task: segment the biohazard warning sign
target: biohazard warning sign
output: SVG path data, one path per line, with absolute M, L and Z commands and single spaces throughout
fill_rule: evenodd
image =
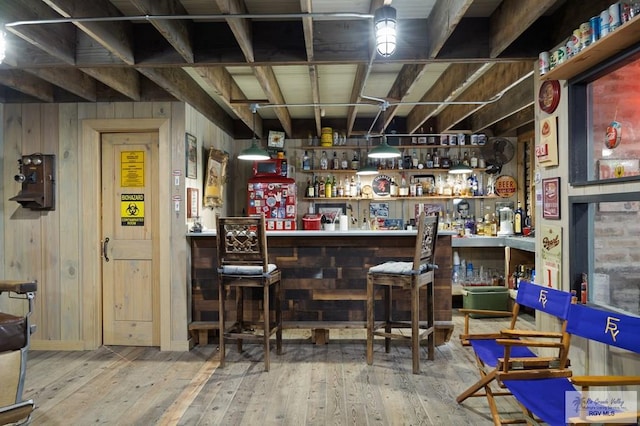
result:
M 121 194 L 121 226 L 144 226 L 144 194 Z

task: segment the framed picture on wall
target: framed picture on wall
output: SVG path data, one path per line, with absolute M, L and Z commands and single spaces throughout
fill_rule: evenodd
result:
M 187 178 L 197 179 L 197 166 L 198 158 L 197 145 L 197 141 L 196 137 L 186 132 L 185 139 L 185 155 L 186 159 L 185 174 Z
M 196 188 L 187 188 L 187 218 L 195 218 L 199 216 L 199 203 L 200 205 L 199 190 Z
M 560 220 L 560 177 L 555 177 L 542 180 L 542 194 L 543 218 L 545 219 Z

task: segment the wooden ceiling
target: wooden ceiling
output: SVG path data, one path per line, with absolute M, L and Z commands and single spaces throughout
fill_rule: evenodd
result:
M 383 127 L 400 133 L 466 131 L 509 136 L 532 126 L 534 115 L 534 70 L 539 52 L 562 43 L 574 29 L 609 5 L 610 1 L 554 0 L 95 0 L 1 0 L 0 22 L 5 25 L 8 52 L 0 68 L 0 101 L 4 103 L 29 102 L 101 102 L 178 100 L 188 103 L 231 135 L 245 137 L 253 126 L 252 104 L 257 104 L 256 133 L 262 135 L 268 130 L 284 130 L 289 137 L 305 137 L 326 125 L 345 130 L 349 135 L 380 131 Z M 374 53 L 372 13 L 386 2 L 398 10 L 398 50 L 387 59 Z

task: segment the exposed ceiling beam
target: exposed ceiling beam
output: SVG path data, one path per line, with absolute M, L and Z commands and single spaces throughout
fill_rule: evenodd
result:
M 54 102 L 54 89 L 53 85 L 34 76 L 27 74 L 22 71 L 7 69 L 9 70 L 0 70 L 0 84 L 29 95 L 43 102 Z
M 25 71 L 53 84 L 88 101 L 95 102 L 97 99 L 97 94 L 96 81 L 88 75 L 76 69 L 70 68 L 63 69 L 59 68 L 43 68 L 39 69 L 27 69 Z
M 476 81 L 473 86 L 465 90 L 456 100 L 460 102 L 480 102 L 487 101 L 509 89 L 505 87 L 505 82 L 517 82 L 533 72 L 533 62 L 526 61 L 507 64 L 503 63 L 495 64 Z M 438 116 L 438 126 L 440 131 L 444 131 L 452 129 L 455 125 L 482 107 L 481 105 L 471 104 L 458 105 L 450 105 L 443 110 Z
M 246 59 L 246 61 L 251 63 L 255 61 L 252 39 L 252 28 L 250 20 L 242 18 L 226 18 L 227 23 L 231 29 Z M 239 0 L 215 0 L 215 2 L 222 14 L 245 14 L 247 11 L 243 1 Z
M 429 57 L 435 58 L 446 41 L 450 36 L 464 15 L 466 11 L 473 2 L 473 0 L 453 0 L 449 2 L 436 2 L 428 18 L 427 31 L 427 39 L 429 43 Z M 413 86 L 422 75 L 427 64 L 410 64 L 403 66 L 386 98 L 401 101 L 409 94 Z M 392 106 L 386 111 L 384 127 L 386 128 L 395 116 L 398 106 Z
M 112 67 L 110 68 L 105 67 L 101 68 L 78 68 L 83 72 L 115 90 L 136 101 L 140 100 L 141 96 L 140 80 L 140 76 L 138 72 L 131 68 L 118 68 Z
M 173 47 L 187 63 L 194 63 L 194 54 L 191 40 L 193 36 L 191 29 L 191 22 L 186 20 L 151 20 L 151 24 L 156 28 Z M 129 0 L 141 13 L 155 16 L 186 15 L 187 12 L 182 4 L 176 0 Z
M 470 131 L 475 132 L 483 130 L 508 117 L 518 111 L 525 109 L 533 104 L 534 97 L 534 80 L 533 75 L 531 75 L 506 92 L 499 100 L 484 107 L 470 117 Z
M 361 98 L 360 96 L 364 88 L 367 74 L 367 65 L 361 64 L 356 66 L 357 67 L 350 97 L 350 103 L 356 103 L 360 102 Z M 348 107 L 346 129 L 347 137 L 352 136 L 353 128 L 357 114 L 357 107 L 352 105 Z
M 475 80 L 485 67 L 480 63 L 468 63 L 464 64 L 451 64 L 442 75 L 420 100 L 422 102 L 435 102 L 452 101 L 467 87 Z M 422 125 L 434 114 L 441 108 L 437 105 L 433 104 L 427 105 L 418 105 L 413 108 L 408 115 L 406 125 L 408 133 L 413 133 L 419 130 Z M 439 127 L 439 131 L 443 130 Z
M 76 22 L 75 25 L 89 35 L 125 63 L 132 66 L 135 62 L 133 50 L 133 37 L 132 24 L 127 21 L 100 21 L 96 22 Z M 90 1 L 82 0 L 41 0 L 65 17 L 99 17 L 122 16 L 116 7 L 110 2 L 106 0 L 94 0 Z
M 241 121 L 259 137 L 263 137 L 263 126 L 262 119 L 257 113 L 255 119 L 255 130 L 253 122 L 254 117 L 248 105 L 249 101 L 239 87 L 229 72 L 223 67 L 194 67 L 193 70 L 210 86 L 217 92 L 221 100 L 239 117 Z M 245 103 L 240 101 L 248 101 Z
M 176 99 L 189 104 L 228 134 L 233 135 L 233 122 L 230 116 L 182 69 L 166 68 L 140 68 L 139 71 L 175 97 Z
M 282 105 L 286 104 L 275 75 L 272 68 L 268 66 L 259 66 L 254 68 L 254 73 L 268 98 L 270 103 Z M 286 134 L 290 137 L 292 136 L 292 120 L 288 110 L 286 107 L 275 107 L 275 112 Z
M 516 131 L 524 126 L 525 126 L 534 122 L 535 114 L 535 108 L 533 104 L 496 123 L 492 128 L 493 135 L 498 136 L 506 135 Z
M 319 106 L 321 100 L 320 97 L 320 90 L 319 85 L 318 70 L 316 65 L 310 65 L 309 70 L 310 82 L 311 86 L 312 100 L 314 104 L 314 117 L 316 128 L 316 135 L 320 136 L 322 124 L 321 109 Z
M 227 18 L 226 20 L 234 35 L 241 49 L 245 56 L 247 62 L 253 63 L 255 59 L 254 52 L 254 47 L 252 41 L 252 30 L 251 21 L 247 19 L 237 18 Z M 270 103 L 275 104 L 286 104 L 285 100 L 271 66 L 259 66 L 252 68 L 255 75 Z M 246 13 L 245 3 L 240 0 L 215 0 L 222 13 L 237 14 Z M 286 107 L 276 107 L 275 112 L 287 136 L 291 137 L 292 133 L 292 123 L 290 114 Z
M 322 123 L 321 122 L 321 111 L 319 106 L 320 100 L 320 95 L 318 73 L 317 67 L 314 65 L 309 65 L 309 71 L 310 83 L 312 95 L 312 100 L 314 104 L 314 115 L 316 131 L 316 134 L 320 136 Z M 306 52 L 308 61 L 311 62 L 314 60 L 313 31 L 313 19 L 309 17 L 302 18 L 302 20 Z M 306 13 L 311 13 L 312 11 L 311 0 L 300 0 L 301 12 Z
M 424 64 L 412 64 L 408 65 L 404 65 L 398 74 L 387 96 L 387 100 L 402 101 L 411 91 L 411 90 L 419 78 L 423 75 L 426 65 Z M 395 105 L 386 109 L 385 116 L 385 121 L 382 127 L 386 128 L 393 119 L 399 106 Z
M 8 31 L 52 56 L 56 57 L 66 65 L 75 63 L 76 28 L 71 24 L 60 23 L 56 24 L 15 26 L 5 27 Z M 2 0 L 0 4 L 0 16 L 3 23 L 10 21 L 23 20 L 34 20 L 60 18 L 57 14 L 42 2 L 30 3 L 28 4 L 20 0 Z M 27 58 L 15 58 L 21 61 Z
M 556 0 L 520 0 L 516 1 L 502 1 L 490 19 L 490 57 L 497 57 L 522 34 L 528 28 L 552 6 L 556 3 Z
M 429 45 L 429 57 L 434 58 L 438 55 L 444 44 L 451 35 L 459 23 L 469 7 L 473 2 L 473 0 L 451 0 L 446 2 L 440 1 L 436 1 L 434 6 L 428 18 L 427 31 L 426 35 Z

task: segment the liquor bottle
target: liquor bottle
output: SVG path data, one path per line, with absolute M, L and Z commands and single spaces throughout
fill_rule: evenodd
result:
M 498 224 L 495 213 L 492 213 L 491 222 L 491 236 L 497 236 Z
M 332 182 L 330 178 L 330 175 L 327 175 L 325 182 L 325 196 L 326 198 L 330 198 L 332 195 Z
M 340 162 L 337 156 L 337 155 L 336 151 L 333 152 L 332 163 L 332 169 L 335 170 L 339 170 L 340 168 Z
M 302 169 L 307 171 L 310 170 L 311 170 L 311 165 L 310 158 L 307 151 L 305 149 L 304 154 L 302 161 Z
M 318 176 L 315 176 L 314 185 L 314 197 L 320 197 L 320 190 L 319 192 L 320 187 L 319 183 Z
M 325 180 L 320 177 L 318 186 L 319 186 L 318 194 L 317 196 L 321 198 L 325 198 L 326 197 L 326 193 Z
M 399 188 L 399 196 L 405 196 L 405 197 L 409 195 L 409 187 L 407 184 L 406 179 L 404 175 L 402 175 L 401 182 L 401 184 Z
M 358 157 L 356 152 L 354 150 L 353 158 L 351 161 L 351 168 L 352 170 L 356 170 L 359 169 L 359 162 Z
M 314 193 L 314 185 L 311 184 L 311 180 L 309 179 L 307 183 L 306 193 L 306 197 L 310 198 L 314 198 L 315 194 Z
M 347 157 L 347 153 L 343 151 L 342 156 L 341 165 L 341 169 L 346 170 L 349 168 L 349 163 Z
M 320 169 L 323 170 L 328 170 L 328 158 L 326 152 L 327 151 L 322 151 L 320 162 Z
M 517 202 L 517 207 L 514 213 L 514 234 L 517 235 L 522 235 L 523 233 L 523 224 L 524 216 L 520 201 Z
M 390 187 L 390 196 L 394 197 L 398 195 L 398 186 L 393 177 L 391 178 Z
M 345 187 L 344 187 L 342 179 L 340 179 L 337 185 L 336 193 L 337 197 L 345 197 Z
M 331 197 L 335 198 L 336 196 L 337 198 L 337 185 L 335 175 L 332 177 L 331 184 Z

